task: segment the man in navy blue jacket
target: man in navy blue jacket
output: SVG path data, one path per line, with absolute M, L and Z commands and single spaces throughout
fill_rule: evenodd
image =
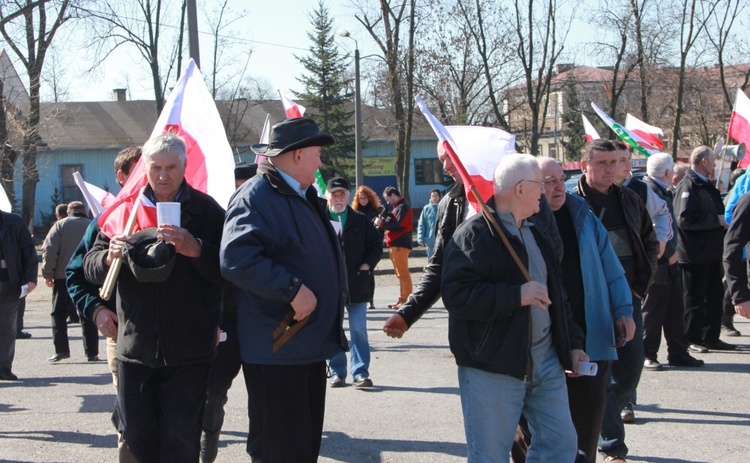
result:
M 345 350 L 346 340 L 342 326 L 344 305 L 347 301 L 346 274 L 338 239 L 314 187 L 315 172 L 320 166 L 321 147 L 334 144 L 334 138 L 321 132 L 312 119 L 296 118 L 283 121 L 273 126 L 269 144 L 254 145 L 253 150 L 267 159 L 259 165 L 258 174 L 237 190 L 228 207 L 220 253 L 222 275 L 238 288 L 237 318 L 242 361 L 249 396 L 250 434 L 261 436 L 260 454 L 251 456 L 266 462 L 316 462 L 320 447 L 325 407 L 326 377 L 326 360 Z

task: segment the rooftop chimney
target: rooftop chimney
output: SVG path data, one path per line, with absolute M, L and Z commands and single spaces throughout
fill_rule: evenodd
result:
M 575 67 L 575 65 L 571 63 L 564 63 L 562 64 L 557 64 L 556 66 L 557 74 L 560 74 L 569 71 Z
M 121 102 L 127 101 L 127 89 L 123 88 L 114 88 L 113 91 L 114 101 Z

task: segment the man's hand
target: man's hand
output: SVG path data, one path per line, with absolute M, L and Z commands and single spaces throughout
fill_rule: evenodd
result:
M 369 271 L 371 268 L 369 264 L 365 263 L 363 263 L 359 268 L 360 271 Z
M 201 256 L 201 248 L 200 244 L 194 236 L 187 230 L 183 228 L 170 225 L 162 225 L 157 228 L 157 238 L 174 245 L 177 253 L 193 258 Z
M 566 375 L 570 377 L 577 377 L 582 376 L 577 372 L 578 367 L 578 363 L 582 361 L 587 362 L 590 360 L 588 355 L 582 350 L 578 349 L 574 349 L 570 351 L 570 355 L 573 371 L 571 372 L 566 372 Z
M 666 241 L 662 240 L 658 240 L 659 246 L 659 252 L 657 258 L 661 258 L 664 253 L 666 246 Z
M 101 305 L 101 309 L 97 308 L 98 311 L 95 318 L 95 322 L 100 332 L 106 337 L 114 339 L 117 339 L 118 327 L 117 329 L 118 319 L 116 313 Z
M 33 282 L 27 282 L 28 288 L 27 295 L 29 294 L 36 288 L 37 284 Z
M 670 265 L 674 265 L 673 264 L 677 263 L 677 256 L 678 255 L 674 254 L 669 258 L 668 264 Z
M 624 316 L 615 320 L 616 330 L 618 334 L 617 338 L 616 347 L 623 347 L 625 344 L 633 339 L 635 332 L 635 321 L 630 317 Z
M 725 219 L 723 214 L 720 214 L 716 217 L 718 217 L 718 221 L 720 226 L 726 229 L 727 227 L 728 229 L 728 225 Z
M 317 303 L 317 299 L 313 292 L 309 288 L 302 284 L 296 296 L 291 302 L 292 307 L 295 312 L 294 320 L 301 321 L 307 317 L 315 310 Z
M 390 337 L 400 339 L 409 328 L 405 320 L 400 314 L 396 313 L 391 316 L 386 322 L 383 327 L 383 331 Z
M 735 305 L 735 310 L 737 314 L 745 318 L 750 318 L 750 301 L 746 301 Z
M 423 247 L 426 245 L 422 242 L 418 242 L 418 245 L 422 247 Z
M 54 279 L 52 278 L 48 278 L 44 280 L 46 281 L 45 282 L 46 286 L 51 288 L 54 287 Z
M 540 308 L 544 308 L 547 305 L 551 304 L 551 301 L 548 296 L 547 286 L 545 284 L 534 281 L 525 283 L 521 287 L 521 303 L 523 306 L 530 305 L 534 305 Z
M 112 262 L 117 258 L 122 258 L 122 251 L 126 242 L 128 242 L 128 235 L 114 235 L 110 241 L 109 246 L 108 253 L 105 259 L 106 266 L 111 266 Z

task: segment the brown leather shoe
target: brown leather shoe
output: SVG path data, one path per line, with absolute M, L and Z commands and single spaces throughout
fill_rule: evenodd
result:
M 607 456 L 604 460 L 605 463 L 627 463 L 627 461 L 624 457 L 617 455 L 609 455 L 611 456 Z

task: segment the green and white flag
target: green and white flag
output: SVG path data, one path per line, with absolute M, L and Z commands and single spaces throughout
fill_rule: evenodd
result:
M 649 149 L 641 145 L 650 143 L 641 137 L 629 130 L 624 126 L 618 123 L 597 106 L 595 103 L 591 102 L 591 106 L 598 115 L 612 131 L 616 133 L 620 139 L 635 151 L 647 157 L 653 154 L 660 152 L 658 149 Z

